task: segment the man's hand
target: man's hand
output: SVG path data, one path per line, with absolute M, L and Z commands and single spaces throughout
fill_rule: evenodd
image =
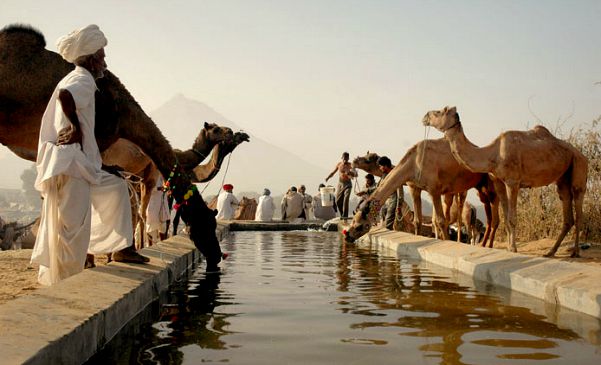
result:
M 81 148 L 83 149 L 82 144 L 82 133 L 80 129 L 71 124 L 71 125 L 59 131 L 56 144 L 59 145 L 63 145 L 70 144 L 79 143 Z
M 123 177 L 120 173 L 120 171 L 124 171 L 125 170 L 121 167 L 117 165 L 104 165 L 103 163 L 102 167 L 102 171 L 103 170 L 114 175 L 118 177 L 123 178 Z

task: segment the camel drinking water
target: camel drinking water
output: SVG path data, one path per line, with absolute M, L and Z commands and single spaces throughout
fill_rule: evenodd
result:
M 563 213 L 563 224 L 562 229 L 555 243 L 545 256 L 553 256 L 571 227 L 575 225 L 574 246 L 571 257 L 579 257 L 579 235 L 582 218 L 582 207 L 587 181 L 588 162 L 585 156 L 572 145 L 555 137 L 543 126 L 536 126 L 528 131 L 509 131 L 501 133 L 492 143 L 484 147 L 479 147 L 470 142 L 464 133 L 460 119 L 455 107 L 446 107 L 441 110 L 428 111 L 423 119 L 423 125 L 434 127 L 443 133 L 450 144 L 453 155 L 459 164 L 465 168 L 477 173 L 487 173 L 495 177 L 495 186 L 503 208 L 509 241 L 509 250 L 517 252 L 515 237 L 517 220 L 516 215 L 517 202 L 519 189 L 545 186 L 555 182 L 562 205 Z
M 356 214 L 346 235 L 348 239 L 352 241 L 365 234 L 371 227 L 373 214 L 368 214 L 371 209 L 380 204 L 400 185 L 407 184 L 411 188 L 414 205 L 414 223 L 416 228 L 421 226 L 421 191 L 425 190 L 431 195 L 434 207 L 435 217 L 441 217 L 433 222 L 437 230 L 442 233 L 444 238 L 448 239 L 448 227 L 447 218 L 451 213 L 445 214 L 442 207 L 441 196 L 445 194 L 449 209 L 451 204 L 453 195 L 466 192 L 470 188 L 475 187 L 487 213 L 487 230 L 491 233 L 484 239 L 489 239 L 491 247 L 494 240 L 494 234 L 498 225 L 498 213 L 496 197 L 486 174 L 473 173 L 459 165 L 452 155 L 448 141 L 443 139 L 421 141 L 408 150 L 406 154 L 372 195 L 366 208 Z M 373 160 L 372 156 L 369 160 Z

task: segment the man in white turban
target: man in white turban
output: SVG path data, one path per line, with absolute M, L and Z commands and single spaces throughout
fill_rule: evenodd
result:
M 40 132 L 36 165 L 38 174 L 35 185 L 44 198 L 41 221 L 31 261 L 40 264 L 38 280 L 41 284 L 51 285 L 83 270 L 87 254 L 111 253 L 131 246 L 133 234 L 128 190 L 124 180 L 104 170 L 99 149 L 94 136 L 96 79 L 102 77 L 106 68 L 104 48 L 107 44 L 106 37 L 95 24 L 72 32 L 58 40 L 58 51 L 65 60 L 75 64 L 76 68 L 60 81 L 52 95 L 42 119 Z

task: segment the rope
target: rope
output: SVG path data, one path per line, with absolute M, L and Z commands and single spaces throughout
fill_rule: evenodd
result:
M 231 152 L 228 156 L 228 160 L 226 166 L 225 173 L 224 173 L 220 187 L 217 193 L 217 195 L 219 195 L 223 187 L 224 182 L 228 172 L 229 168 L 230 161 L 231 157 Z M 213 180 L 210 180 L 205 186 L 201 192 L 200 191 L 201 194 L 204 193 L 204 192 Z
M 421 159 L 419 163 L 419 169 L 416 181 L 416 183 L 419 183 L 421 179 L 422 172 L 423 166 L 423 162 L 425 157 L 426 147 L 428 139 L 429 130 L 428 126 L 424 126 L 424 137 L 423 141 L 424 141 L 422 150 L 422 154 Z
M 130 201 L 135 212 L 137 219 L 138 223 L 142 223 L 142 227 L 139 233 L 142 237 L 145 235 L 146 226 L 146 222 L 143 216 L 142 212 L 140 212 L 141 206 L 141 202 L 137 192 L 140 191 L 143 184 L 143 179 L 139 176 L 129 172 L 124 171 L 120 171 L 120 173 L 124 178 L 127 184 Z M 136 231 L 136 227 L 134 227 L 134 232 Z M 134 239 L 135 242 L 135 236 Z

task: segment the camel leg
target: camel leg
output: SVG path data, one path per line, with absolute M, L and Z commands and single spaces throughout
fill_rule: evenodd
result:
M 494 239 L 495 239 L 496 232 L 500 223 L 499 210 L 499 206 L 500 202 L 498 196 L 495 196 L 494 200 L 490 204 L 491 216 L 491 220 L 486 224 L 493 226 L 490 230 L 489 243 L 489 248 L 493 248 Z M 484 242 L 483 245 L 484 248 Z
M 516 229 L 517 223 L 517 201 L 519 190 L 519 183 L 513 183 L 509 186 L 507 186 L 507 212 L 506 221 L 508 229 L 509 243 L 508 249 L 513 252 L 517 252 L 517 248 L 515 240 Z
M 421 190 L 416 188 L 410 188 L 410 193 L 413 201 L 414 211 L 413 224 L 414 222 L 414 231 L 415 235 L 421 235 L 422 213 Z
M 458 233 L 457 242 L 461 244 L 461 230 L 463 222 L 462 221 L 463 206 L 464 206 L 466 198 L 466 193 L 468 192 L 464 192 L 456 194 L 456 196 L 458 200 L 457 223 Z
M 556 241 L 553 246 L 544 256 L 547 257 L 553 257 L 565 237 L 574 224 L 574 220 L 572 208 L 572 196 L 571 187 L 564 177 L 557 181 L 557 192 L 562 203 L 563 221 L 562 229 Z M 573 257 L 579 257 L 579 248 L 577 245 L 572 253 Z
M 435 210 L 435 225 L 440 235 L 441 233 L 444 240 L 449 240 L 448 225 L 444 216 L 443 211 L 441 199 L 440 195 L 431 195 L 433 203 Z
M 581 228 L 583 207 L 584 191 L 575 191 L 573 194 L 574 201 L 575 215 L 575 221 L 574 244 L 574 250 L 572 253 L 571 257 L 579 257 L 579 236 Z
M 491 204 L 488 200 L 488 198 L 486 195 L 479 191 L 478 193 L 480 200 L 484 203 L 484 207 L 486 218 L 486 226 L 484 234 L 482 241 L 482 247 L 486 247 L 487 239 L 488 241 L 491 231 L 491 225 L 492 217 Z

